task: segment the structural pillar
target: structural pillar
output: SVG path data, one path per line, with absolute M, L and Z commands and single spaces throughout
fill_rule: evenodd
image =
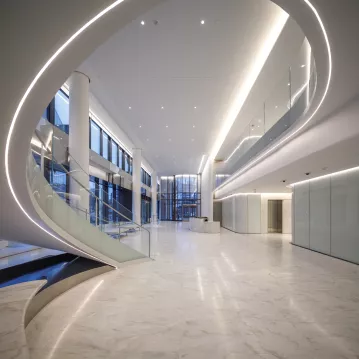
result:
M 79 72 L 75 72 L 70 76 L 69 99 L 69 140 L 70 170 L 71 172 L 70 183 L 71 203 L 73 207 L 76 207 L 77 212 L 89 220 L 89 194 L 85 189 L 89 189 L 89 87 L 90 79 L 84 74 Z
M 208 221 L 213 221 L 213 199 L 214 179 L 214 175 L 213 168 L 214 164 L 210 157 L 207 162 L 201 175 L 201 217 L 208 217 Z
M 133 151 L 133 162 L 132 185 L 132 203 L 133 221 L 141 226 L 141 171 L 142 153 L 142 149 L 134 148 Z
M 151 189 L 152 195 L 151 199 L 152 207 L 152 223 L 157 223 L 158 216 L 157 211 L 157 173 L 155 172 L 154 171 L 151 175 Z
M 45 151 L 44 146 L 45 145 L 41 144 L 41 164 L 40 162 L 41 172 L 44 177 L 45 175 Z

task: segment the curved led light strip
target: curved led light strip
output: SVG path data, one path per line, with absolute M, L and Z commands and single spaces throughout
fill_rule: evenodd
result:
M 219 202 L 231 198 L 240 196 L 257 195 L 270 196 L 279 197 L 279 195 L 285 195 L 289 197 L 293 194 L 291 193 L 285 193 L 287 192 L 281 193 L 268 193 L 264 192 L 262 193 L 260 192 L 256 193 L 250 192 L 252 193 L 237 193 L 229 195 L 220 199 L 216 199 L 215 201 Z
M 354 172 L 359 170 L 359 166 L 343 170 L 320 176 L 305 180 L 290 184 L 290 185 L 286 186 L 289 188 L 295 187 L 294 186 L 306 183 L 323 179 L 336 176 L 338 175 L 342 175 L 348 173 Z
M 204 163 L 206 156 L 207 155 L 203 155 L 202 157 L 198 171 L 198 174 L 201 174 L 202 172 L 202 167 Z
M 224 162 L 227 163 L 231 158 L 237 151 L 241 146 L 244 142 L 252 138 L 260 138 L 263 136 L 249 136 L 245 138 L 240 142 L 240 143 L 234 150 L 230 155 Z
M 267 151 L 254 160 L 235 174 L 234 175 L 235 177 L 227 181 L 217 188 L 216 191 L 222 188 L 231 182 L 253 165 L 294 136 L 306 126 L 312 119 L 318 111 L 322 105 L 327 95 L 329 88 L 332 76 L 332 59 L 331 48 L 328 36 L 323 23 L 319 14 L 315 7 L 313 6 L 309 0 L 303 0 L 310 8 L 313 12 L 317 19 L 322 30 L 326 44 L 328 52 L 328 60 L 329 64 L 328 79 L 327 83 L 322 99 L 313 113 L 297 130 L 290 134 L 285 138 L 272 147 Z
M 210 153 L 210 160 L 214 160 L 217 155 L 227 136 L 251 91 L 260 73 L 272 50 L 289 17 L 287 13 L 281 10 L 280 11 L 270 29 L 265 35 L 265 39 L 258 50 L 255 57 L 252 62 L 245 78 L 241 83 L 235 96 L 233 102 L 229 108 L 223 121 L 223 125 L 219 132 L 219 133 Z
M 44 228 L 31 217 L 26 211 L 21 204 L 15 193 L 11 180 L 9 168 L 9 154 L 10 144 L 17 119 L 24 104 L 30 93 L 40 78 L 59 55 L 80 35 L 89 27 L 99 19 L 125 0 L 117 0 L 99 13 L 85 24 L 68 39 L 50 58 L 40 70 L 30 84 L 20 101 L 15 112 L 12 120 L 10 126 L 6 142 L 5 153 L 5 172 L 10 190 L 15 200 L 19 207 L 29 220 L 42 230 L 51 236 L 64 244 L 97 260 L 102 262 L 104 261 L 71 245 Z M 105 263 L 110 265 L 109 263 Z

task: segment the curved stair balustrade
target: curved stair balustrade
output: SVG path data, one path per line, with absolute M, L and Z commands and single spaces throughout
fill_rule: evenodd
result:
M 68 154 L 66 149 L 61 145 L 60 139 L 54 136 L 49 126 L 41 126 L 35 133 L 32 141 L 27 164 L 27 179 L 29 191 L 39 215 L 51 226 L 52 222 L 72 238 L 67 240 L 73 245 L 78 246 L 86 253 L 88 248 L 119 263 L 151 256 L 150 237 L 150 231 L 139 224 L 132 221 L 132 213 L 125 207 L 102 190 L 90 190 L 88 183 L 89 174 L 81 168 L 73 157 Z M 58 171 L 61 175 L 60 183 L 52 180 L 48 181 L 45 177 L 43 171 L 34 159 L 33 153 L 40 154 L 47 162 L 47 166 L 53 169 L 52 176 Z M 69 184 L 76 192 L 66 190 Z M 126 245 L 120 241 L 126 235 Z M 71 171 L 67 164 L 71 161 Z M 87 185 L 83 181 L 87 177 Z M 78 244 L 72 242 L 74 238 Z M 92 201 L 92 207 L 88 206 Z

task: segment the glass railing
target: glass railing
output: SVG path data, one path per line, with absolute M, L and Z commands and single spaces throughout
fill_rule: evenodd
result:
M 67 147 L 63 147 L 62 139 L 53 135 L 52 125 L 48 124 L 42 119 L 32 139 L 27 171 L 28 180 L 34 197 L 43 211 L 60 227 L 82 243 L 119 262 L 139 258 L 146 256 L 151 257 L 151 238 L 149 230 L 132 221 L 132 212 L 102 189 L 90 190 L 89 185 L 89 174 L 77 162 L 73 157 L 68 154 Z M 46 179 L 40 165 L 36 163 L 33 154 L 42 155 L 47 169 L 52 169 Z M 54 182 L 54 173 L 61 173 L 61 183 Z
M 69 139 L 64 139 L 53 134 L 53 127 L 46 119 L 42 118 L 39 123 L 36 129 L 36 134 L 42 142 L 46 145 L 47 141 L 52 156 L 55 160 L 52 164 L 54 167 L 49 177 L 49 181 L 51 184 L 55 184 L 54 175 L 54 170 L 56 170 L 56 166 L 61 166 L 59 173 L 63 173 L 64 169 L 74 177 L 80 181 L 81 185 L 88 189 L 94 196 L 99 198 L 106 205 L 104 209 L 91 199 L 90 202 L 90 221 L 95 224 L 94 215 L 95 208 L 100 222 L 100 224 L 104 216 L 112 217 L 112 213 L 109 207 L 113 207 L 117 212 L 114 215 L 114 221 L 120 221 L 124 222 L 129 221 L 133 222 L 133 214 L 130 209 L 129 209 L 115 199 L 113 195 L 100 186 L 94 188 L 90 187 L 88 168 L 87 170 L 80 166 L 76 159 L 69 153 L 67 144 Z M 121 215 L 117 215 L 119 211 Z M 67 182 L 62 179 L 62 182 Z
M 277 83 L 273 87 L 268 98 L 258 103 L 256 114 L 243 129 L 237 139 L 237 144 L 218 167 L 216 170 L 216 179 L 220 177 L 221 180 L 216 181 L 216 187 L 226 181 L 229 176 L 239 169 L 286 131 L 303 115 L 310 105 L 316 89 L 317 77 L 314 59 L 312 56 L 309 44 L 305 39 L 291 66 L 283 70 L 283 74 Z

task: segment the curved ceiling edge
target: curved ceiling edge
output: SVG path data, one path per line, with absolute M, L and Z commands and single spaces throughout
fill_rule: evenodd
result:
M 285 144 L 305 127 L 306 127 L 317 113 L 321 107 L 327 95 L 330 85 L 332 77 L 332 58 L 331 47 L 328 35 L 323 22 L 317 10 L 312 3 L 308 0 L 302 0 L 310 9 L 314 15 L 321 29 L 325 42 L 328 54 L 328 72 L 326 84 L 323 95 L 319 102 L 317 106 L 308 118 L 304 122 L 304 123 L 270 148 L 245 166 L 232 175 L 232 176 L 221 185 L 215 189 L 214 193 L 222 189 L 223 190 L 226 186 L 232 182 L 239 176 L 248 170 L 262 159 L 267 156 L 279 147 Z
M 58 48 L 36 75 L 26 90 L 17 107 L 11 122 L 6 141 L 5 150 L 5 173 L 10 191 L 16 203 L 21 210 L 30 221 L 43 231 L 55 239 L 72 248 L 98 261 L 103 262 L 104 261 L 84 251 L 73 246 L 43 227 L 34 219 L 30 216 L 20 202 L 12 185 L 11 177 L 9 167 L 9 155 L 10 145 L 15 125 L 21 110 L 28 96 L 40 78 L 55 60 L 66 48 L 90 26 L 125 0 L 117 0 L 93 17 L 78 30 L 64 43 Z M 109 263 L 105 263 L 110 265 Z

